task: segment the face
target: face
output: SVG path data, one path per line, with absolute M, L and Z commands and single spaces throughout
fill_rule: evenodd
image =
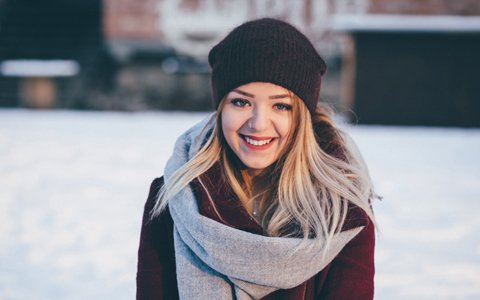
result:
M 292 122 L 292 104 L 293 100 L 289 97 L 288 91 L 284 88 L 271 83 L 259 82 L 254 82 L 246 84 L 234 89 L 227 94 L 224 105 L 221 112 L 222 122 L 222 130 L 228 144 L 233 151 L 242 162 L 249 170 L 254 175 L 275 162 L 279 157 L 283 149 L 287 143 L 288 136 Z

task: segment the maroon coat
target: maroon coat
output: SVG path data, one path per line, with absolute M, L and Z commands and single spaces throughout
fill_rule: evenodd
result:
M 364 212 L 356 207 L 350 207 L 343 231 L 359 226 L 365 225 L 364 229 L 346 245 L 333 261 L 320 272 L 302 284 L 294 288 L 286 290 L 278 290 L 263 298 L 267 300 L 278 300 L 285 299 L 294 300 L 333 299 L 337 300 L 348 299 L 362 300 L 373 299 L 374 289 L 374 247 L 375 241 L 374 226 Z M 173 236 L 173 221 L 167 208 L 157 219 L 149 222 L 149 213 L 153 207 L 159 190 L 163 183 L 163 177 L 155 179 L 151 185 L 150 192 L 145 207 L 141 232 L 140 244 L 138 253 L 137 288 L 137 299 L 163 299 L 170 300 L 179 299 L 176 278 Z M 204 189 L 196 179 L 191 184 L 198 197 L 200 214 L 235 228 L 257 234 L 263 234 L 263 229 L 248 213 L 228 185 L 219 183 L 222 179 L 218 165 L 201 176 L 201 180 L 210 194 L 220 215 L 218 215 Z

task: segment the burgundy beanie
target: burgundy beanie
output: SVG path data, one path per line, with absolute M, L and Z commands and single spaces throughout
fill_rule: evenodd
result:
M 307 37 L 290 24 L 279 20 L 268 18 L 264 18 L 247 22 L 234 29 L 219 43 L 210 50 L 208 58 L 211 69 L 211 84 L 213 101 L 216 109 L 224 96 L 233 89 L 251 82 L 269 82 L 283 87 L 295 93 L 306 105 L 312 115 L 315 110 L 319 96 L 322 76 L 326 70 L 326 65 L 324 61 L 319 55 Z

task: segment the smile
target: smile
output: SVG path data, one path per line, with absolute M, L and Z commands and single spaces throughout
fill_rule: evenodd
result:
M 246 142 L 252 145 L 257 146 L 261 146 L 265 145 L 269 143 L 274 139 L 272 138 L 264 140 L 255 140 L 250 138 L 246 136 L 244 137 L 246 141 Z
M 267 148 L 272 144 L 271 142 L 276 138 L 267 137 L 269 138 L 262 138 L 252 137 L 240 134 L 240 135 L 245 143 L 245 145 L 252 149 L 262 150 Z

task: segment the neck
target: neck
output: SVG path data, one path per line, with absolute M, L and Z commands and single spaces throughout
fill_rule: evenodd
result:
M 249 191 L 249 198 L 247 203 L 242 203 L 250 215 L 252 215 L 256 220 L 260 222 L 261 218 L 261 212 L 265 203 L 265 192 L 271 187 L 272 181 L 272 172 L 274 172 L 273 165 L 263 169 L 257 169 L 247 168 L 242 171 L 244 180 Z
M 264 200 L 265 202 L 265 193 L 268 189 L 269 183 L 267 176 L 262 176 L 258 175 L 252 179 L 252 184 L 251 205 L 251 215 L 260 223 L 261 223 L 263 207 L 265 205 Z
M 254 169 L 250 168 L 246 170 L 247 173 L 250 178 L 252 178 L 252 183 L 257 177 L 261 177 L 262 173 L 263 170 L 261 169 Z

